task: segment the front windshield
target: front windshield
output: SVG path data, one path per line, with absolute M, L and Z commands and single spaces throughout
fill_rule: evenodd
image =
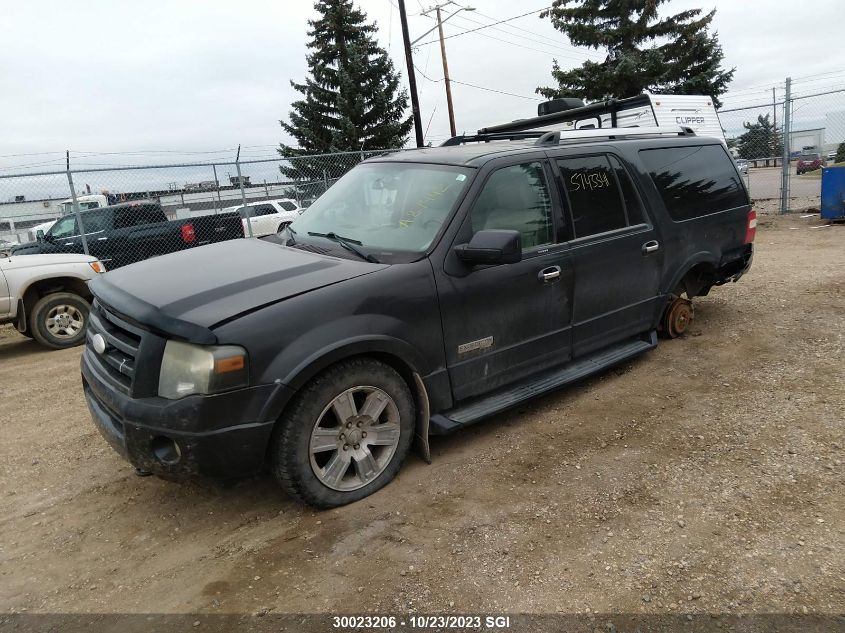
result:
M 359 165 L 344 176 L 313 203 L 304 214 L 292 223 L 297 241 L 309 239 L 309 234 L 334 234 L 340 238 L 360 243 L 361 249 L 376 256 L 393 254 L 398 251 L 418 253 L 426 250 L 437 234 L 469 180 L 470 169 L 448 166 L 398 162 L 376 162 Z

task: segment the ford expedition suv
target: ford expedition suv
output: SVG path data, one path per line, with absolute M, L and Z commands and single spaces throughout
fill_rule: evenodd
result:
M 429 434 L 451 433 L 519 403 L 656 347 L 659 330 L 669 337 L 682 336 L 693 317 L 692 299 L 742 276 L 750 267 L 756 222 L 745 187 L 724 144 L 682 128 L 614 128 L 568 132 L 524 132 L 455 137 L 440 147 L 393 153 L 365 161 L 341 178 L 282 234 L 262 240 L 236 240 L 149 260 L 102 276 L 90 284 L 95 297 L 82 360 L 83 389 L 94 421 L 107 441 L 138 469 L 167 476 L 188 475 L 236 476 L 253 473 L 268 465 L 288 494 L 319 508 L 333 507 L 365 497 L 392 480 L 414 442 L 427 460 Z

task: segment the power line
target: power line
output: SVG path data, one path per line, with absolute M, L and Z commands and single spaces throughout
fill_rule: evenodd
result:
M 481 26 L 477 28 L 471 29 L 444 37 L 444 39 L 448 39 L 462 35 L 474 32 L 500 24 L 504 23 L 530 15 L 538 13 L 551 7 L 548 7 L 543 8 L 528 12 L 487 25 Z M 440 40 L 431 40 L 420 44 L 416 46 L 421 46 L 438 42 Z
M 540 97 L 534 97 L 522 95 L 517 94 L 499 90 L 476 85 L 452 79 L 451 78 L 452 83 L 455 83 L 466 86 L 482 90 L 496 93 L 520 98 L 524 99 L 535 100 L 544 100 Z
M 476 24 L 488 26 L 494 30 L 501 32 L 509 36 L 522 38 L 542 45 L 572 51 L 579 54 L 602 56 L 600 52 L 593 52 L 581 49 L 574 46 L 562 44 L 553 38 L 510 24 L 504 25 L 531 35 L 530 37 L 504 29 L 495 25 L 501 23 L 494 17 L 476 11 L 477 14 L 495 21 L 491 24 L 487 25 L 466 15 L 461 15 L 461 19 L 469 21 Z M 538 38 L 546 41 L 537 42 Z
M 532 47 L 484 33 L 477 32 L 484 26 L 479 28 L 460 32 L 456 34 L 452 34 L 455 36 L 470 33 L 483 37 L 511 45 L 516 47 L 539 52 L 554 58 L 562 57 L 572 59 L 576 61 L 582 62 L 590 58 L 579 58 L 569 55 L 557 52 L 550 51 Z M 455 25 L 449 24 L 448 26 L 454 27 Z M 451 36 L 448 36 L 443 38 L 446 39 Z
M 528 96 L 477 85 L 457 80 L 452 77 L 451 82 L 470 87 L 490 92 L 531 100 L 544 100 L 540 97 Z M 432 79 L 425 74 L 415 65 L 416 71 L 426 79 L 433 83 L 438 83 L 444 81 L 444 78 L 436 79 Z

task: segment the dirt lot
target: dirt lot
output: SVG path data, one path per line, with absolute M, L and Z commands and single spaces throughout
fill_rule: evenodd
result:
M 699 300 L 692 333 L 619 368 L 433 444 L 434 464 L 426 465 L 413 456 L 393 484 L 365 501 L 334 511 L 316 513 L 288 500 L 267 477 L 225 485 L 208 482 L 183 484 L 136 476 L 96 433 L 83 403 L 78 372 L 79 350 L 45 352 L 7 328 L 0 328 L 0 522 L 0 612 L 367 612 L 765 612 L 845 612 L 845 474 L 843 467 L 845 395 L 845 226 L 821 228 L 819 219 L 794 216 L 762 220 L 753 269 L 743 280 Z

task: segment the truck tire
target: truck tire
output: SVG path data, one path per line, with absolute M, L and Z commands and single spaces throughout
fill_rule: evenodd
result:
M 44 346 L 53 349 L 62 349 L 76 346 L 82 344 L 85 339 L 85 330 L 87 323 L 90 306 L 83 298 L 76 294 L 64 292 L 45 295 L 34 305 L 29 318 L 29 329 L 34 339 Z
M 276 233 L 280 233 L 290 225 L 290 222 L 281 222 L 277 228 L 277 229 Z
M 309 505 L 322 509 L 340 506 L 362 499 L 383 487 L 395 477 L 408 454 L 414 434 L 414 401 L 408 385 L 394 369 L 374 359 L 360 358 L 338 363 L 320 374 L 305 386 L 280 418 L 270 446 L 272 470 L 281 487 L 291 496 Z

